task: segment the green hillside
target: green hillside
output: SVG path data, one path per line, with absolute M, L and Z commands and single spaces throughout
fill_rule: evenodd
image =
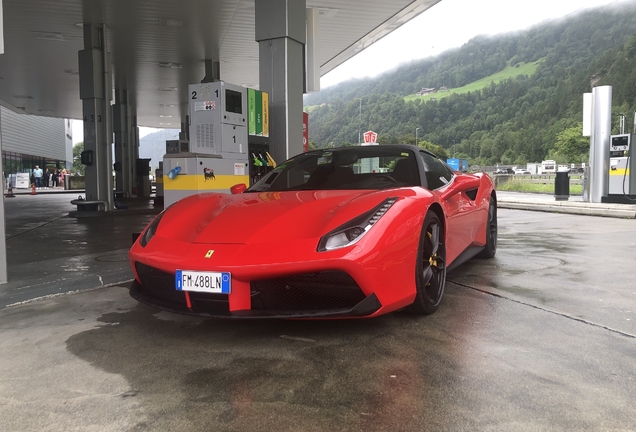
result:
M 509 60 L 507 67 L 503 70 L 458 88 L 452 88 L 445 91 L 438 91 L 432 94 L 418 96 L 417 94 L 406 96 L 403 100 L 408 101 L 419 100 L 423 102 L 431 100 L 438 100 L 452 95 L 478 91 L 486 87 L 492 83 L 498 83 L 504 80 L 517 77 L 523 75 L 533 75 L 536 71 L 541 59 L 531 63 L 525 63 L 521 62 L 511 67 Z
M 357 144 L 359 131 L 373 130 L 378 133 L 378 143 L 415 143 L 415 131 L 418 130 L 418 142 L 427 142 L 478 165 L 521 164 L 549 159 L 572 163 L 588 160 L 589 139 L 581 138 L 582 94 L 592 90 L 592 86 L 611 85 L 613 89 L 613 112 L 632 113 L 636 108 L 636 0 L 632 0 L 583 12 L 521 32 L 490 37 L 476 37 L 460 47 L 435 57 L 412 62 L 375 78 L 351 80 L 305 97 L 305 106 L 310 107 L 309 122 L 310 142 L 319 148 L 326 145 L 343 146 Z M 423 88 L 439 88 L 445 85 L 450 91 L 422 97 L 413 96 Z

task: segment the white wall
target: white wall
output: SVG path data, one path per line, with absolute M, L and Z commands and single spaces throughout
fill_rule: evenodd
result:
M 66 129 L 66 119 L 20 114 L 1 106 L 0 113 L 2 117 L 2 150 L 61 160 L 68 160 Z

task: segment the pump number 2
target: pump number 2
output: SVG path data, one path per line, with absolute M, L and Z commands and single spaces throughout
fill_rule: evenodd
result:
M 192 91 L 191 95 L 191 99 L 194 100 L 196 100 L 198 98 L 198 94 L 197 91 Z M 219 95 L 219 90 L 217 89 L 216 88 L 215 93 L 215 94 L 218 99 Z

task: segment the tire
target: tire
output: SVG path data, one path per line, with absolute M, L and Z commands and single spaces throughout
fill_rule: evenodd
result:
M 436 311 L 443 297 L 446 279 L 446 263 L 444 227 L 439 218 L 434 212 L 430 211 L 426 215 L 420 237 L 416 266 L 416 297 L 414 303 L 407 307 L 407 312 L 418 314 L 431 314 Z
M 498 229 L 497 222 L 497 210 L 496 199 L 491 196 L 489 207 L 488 216 L 486 223 L 486 244 L 483 250 L 476 256 L 479 258 L 483 258 L 487 259 L 492 258 L 495 256 L 497 248 L 497 233 Z

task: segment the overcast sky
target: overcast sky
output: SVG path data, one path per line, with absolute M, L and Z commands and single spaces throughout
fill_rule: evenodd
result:
M 321 87 L 325 88 L 346 80 L 368 76 L 375 76 L 408 61 L 437 55 L 451 48 L 459 47 L 475 36 L 484 34 L 493 35 L 524 29 L 540 23 L 556 20 L 586 9 L 636 0 L 459 0 L 442 0 L 442 1 L 321 78 Z M 82 121 L 73 121 L 73 143 L 83 140 Z M 149 128 L 140 128 L 140 138 L 156 130 Z
M 492 35 L 526 29 L 536 24 L 553 21 L 587 9 L 636 0 L 453 0 L 442 1 L 321 78 L 321 89 L 349 79 L 377 75 L 408 61 L 437 55 L 451 48 L 460 47 L 473 37 L 479 35 Z

